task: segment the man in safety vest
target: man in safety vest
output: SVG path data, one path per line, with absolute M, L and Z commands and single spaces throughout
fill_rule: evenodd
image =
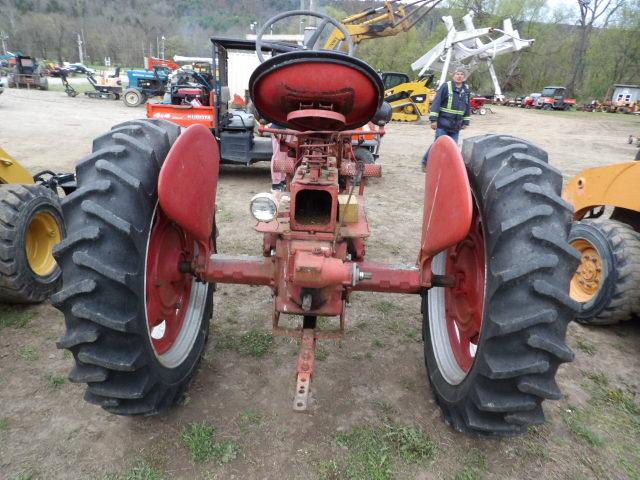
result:
M 431 123 L 431 127 L 435 132 L 435 139 L 443 135 L 449 135 L 457 144 L 460 130 L 466 128 L 470 122 L 470 94 L 469 90 L 465 84 L 465 72 L 459 69 L 454 72 L 452 81 L 449 81 L 441 85 L 434 100 L 431 105 L 429 118 Z M 422 160 L 422 169 L 425 170 L 429 151 L 427 151 Z

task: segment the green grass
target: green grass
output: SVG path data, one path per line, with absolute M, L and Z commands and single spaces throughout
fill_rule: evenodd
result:
M 34 476 L 32 473 L 28 472 L 23 472 L 21 473 L 20 473 L 14 477 L 13 476 L 13 480 L 34 480 Z
M 596 345 L 584 339 L 579 339 L 577 342 L 577 348 L 587 354 L 591 356 L 595 355 L 597 351 L 597 349 Z
M 318 361 L 325 361 L 329 356 L 329 352 L 326 348 L 320 347 L 316 347 L 315 356 Z
M 454 475 L 454 480 L 478 480 L 482 479 L 489 468 L 486 456 L 477 450 L 472 450 L 465 460 L 463 468 Z
M 33 347 L 29 346 L 24 346 L 19 349 L 18 354 L 21 359 L 27 361 L 33 361 L 38 359 L 39 358 L 39 354 L 38 353 Z
M 386 316 L 387 315 L 392 311 L 394 307 L 393 303 L 389 301 L 384 300 L 374 303 L 373 306 L 377 311 Z
M 341 474 L 330 478 L 347 478 L 355 480 L 390 480 L 395 478 L 396 464 L 400 461 L 407 463 L 425 462 L 434 458 L 436 454 L 436 446 L 432 439 L 420 429 L 410 426 L 403 426 L 390 423 L 382 426 L 363 425 L 354 427 L 351 431 L 338 435 L 337 440 L 340 445 L 348 449 L 348 457 L 346 463 L 340 470 Z M 332 473 L 338 470 L 334 461 Z
M 239 427 L 241 432 L 245 433 L 251 430 L 260 426 L 263 420 L 262 415 L 258 412 L 251 410 L 245 410 L 240 413 L 239 420 Z
M 181 441 L 189 450 L 194 461 L 199 462 L 216 461 L 220 464 L 228 463 L 236 458 L 239 450 L 238 445 L 233 441 L 216 441 L 216 428 L 204 422 L 200 424 L 194 422 L 184 429 L 180 437 Z
M 4 419 L 0 419 L 0 432 L 5 431 L 9 429 L 9 422 L 8 420 L 3 418 Z
M 372 343 L 372 346 L 375 348 L 383 348 L 385 345 L 383 341 L 379 339 L 375 339 Z
M 7 327 L 20 328 L 25 328 L 31 319 L 35 316 L 35 312 L 28 307 L 3 305 L 0 304 L 0 330 Z
M 145 462 L 141 461 L 135 466 L 127 472 L 124 478 L 127 480 L 161 480 L 163 477 L 162 473 L 155 469 Z
M 588 424 L 591 417 L 582 410 L 575 407 L 570 406 L 566 411 L 563 419 L 569 430 L 576 438 L 594 447 L 599 447 L 604 445 L 604 441 Z
M 72 83 L 71 85 L 81 96 L 85 92 L 90 91 L 94 91 L 93 87 L 87 83 L 83 84 Z M 55 84 L 49 83 L 48 90 L 56 92 L 63 92 L 66 90 L 62 84 Z
M 239 336 L 226 332 L 217 332 L 215 340 L 217 349 L 224 350 L 232 350 L 237 351 L 241 356 L 262 357 L 272 352 L 273 344 L 273 335 L 269 332 L 265 332 L 253 329 L 244 335 Z
M 66 379 L 64 375 L 52 374 L 50 373 L 45 375 L 45 379 L 52 390 L 56 390 L 62 387 L 65 383 Z

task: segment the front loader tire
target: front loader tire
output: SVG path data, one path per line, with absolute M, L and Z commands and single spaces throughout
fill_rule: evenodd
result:
M 590 325 L 610 325 L 631 319 L 633 315 L 640 315 L 640 234 L 629 225 L 620 221 L 609 219 L 595 219 L 576 222 L 572 228 L 569 239 L 572 245 L 582 253 L 581 263 L 571 282 L 571 296 L 581 304 L 581 309 L 576 318 L 578 322 Z
M 515 137 L 488 135 L 465 140 L 463 153 L 474 201 L 474 220 L 466 240 L 434 257 L 432 267 L 434 274 L 453 275 L 459 282 L 452 288 L 433 287 L 423 295 L 423 334 L 426 366 L 430 383 L 447 422 L 459 431 L 475 434 L 507 436 L 526 433 L 528 425 L 543 423 L 544 416 L 541 404 L 546 399 L 560 399 L 560 391 L 554 379 L 558 366 L 573 359 L 574 355 L 565 343 L 566 329 L 578 306 L 569 296 L 569 282 L 580 257 L 567 241 L 573 208 L 560 197 L 562 174 L 547 164 L 547 153 Z
M 63 289 L 51 300 L 65 315 L 66 330 L 57 347 L 71 350 L 75 360 L 75 366 L 68 377 L 72 382 L 88 384 L 84 399 L 116 415 L 148 415 L 161 412 L 179 400 L 188 387 L 204 350 L 212 311 L 213 286 L 197 282 L 187 274 L 181 274 L 178 269 L 183 248 L 194 248 L 194 243 L 183 231 L 164 216 L 157 200 L 157 182 L 160 169 L 171 146 L 180 133 L 179 126 L 164 121 L 140 120 L 117 125 L 108 133 L 94 140 L 92 153 L 76 165 L 78 189 L 62 201 L 68 225 L 68 236 L 54 251 L 63 272 Z M 165 305 L 155 301 L 161 288 L 173 298 L 175 293 L 180 295 Z M 171 266 L 169 277 L 151 275 L 156 266 Z M 167 320 L 152 324 L 160 309 Z
M 0 186 L 0 303 L 39 303 L 50 297 L 61 285 L 61 272 L 52 255 L 52 248 L 64 237 L 65 229 L 59 199 L 53 191 L 40 185 L 7 184 Z

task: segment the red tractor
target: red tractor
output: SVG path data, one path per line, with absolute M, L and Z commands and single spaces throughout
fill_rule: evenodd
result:
M 547 163 L 547 153 L 525 141 L 505 135 L 487 135 L 466 140 L 461 153 L 450 137 L 440 137 L 431 150 L 425 182 L 422 240 L 415 265 L 386 264 L 366 259 L 366 240 L 371 233 L 365 208 L 366 178 L 381 175 L 381 166 L 358 160 L 351 141 L 355 131 L 373 118 L 384 102 L 382 78 L 367 64 L 351 56 L 353 44 L 346 29 L 333 18 L 313 13 L 322 23 L 341 30 L 349 46 L 349 54 L 314 49 L 318 38 L 312 37 L 304 50 L 295 48 L 264 61 L 250 77 L 250 95 L 260 115 L 284 129 L 262 129 L 280 136 L 280 146 L 288 155 L 273 168 L 287 174 L 286 192 L 257 194 L 249 205 L 263 239 L 263 250 L 254 257 L 218 252 L 215 216 L 220 156 L 218 145 L 208 129 L 196 124 L 182 132 L 176 124 L 150 119 L 122 123 L 94 141 L 93 152 L 77 165 L 78 189 L 62 202 L 69 233 L 55 251 L 63 272 L 63 288 L 52 301 L 65 315 L 67 329 L 57 346 L 71 350 L 76 362 L 69 379 L 88 384 L 84 399 L 118 415 L 156 414 L 182 398 L 196 370 L 208 337 L 215 283 L 263 285 L 273 294 L 272 333 L 301 340 L 293 405 L 295 410 L 307 410 L 311 380 L 316 370 L 314 353 L 317 340 L 342 337 L 347 329 L 347 302 L 354 291 L 412 293 L 422 297 L 424 355 L 429 380 L 447 422 L 462 432 L 507 435 L 526 433 L 528 425 L 543 422 L 542 401 L 561 397 L 554 378 L 559 364 L 573 360 L 573 353 L 565 344 L 566 328 L 578 306 L 569 296 L 569 284 L 580 257 L 567 241 L 572 215 L 571 206 L 560 198 L 562 175 Z M 319 328 L 318 316 L 339 317 L 339 328 L 329 331 Z M 283 315 L 297 315 L 299 328 L 285 328 L 279 321 Z M 255 42 L 260 53 L 263 33 L 273 25 L 274 19 L 264 25 Z

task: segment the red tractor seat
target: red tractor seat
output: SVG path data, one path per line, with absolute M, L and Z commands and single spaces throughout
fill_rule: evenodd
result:
M 373 68 L 359 59 L 335 52 L 321 51 L 295 51 L 274 56 L 263 63 L 253 73 L 249 82 L 249 90 L 255 107 L 262 117 L 268 121 L 284 127 L 299 130 L 348 130 L 360 127 L 368 123 L 378 110 L 382 103 L 384 90 L 381 78 Z

